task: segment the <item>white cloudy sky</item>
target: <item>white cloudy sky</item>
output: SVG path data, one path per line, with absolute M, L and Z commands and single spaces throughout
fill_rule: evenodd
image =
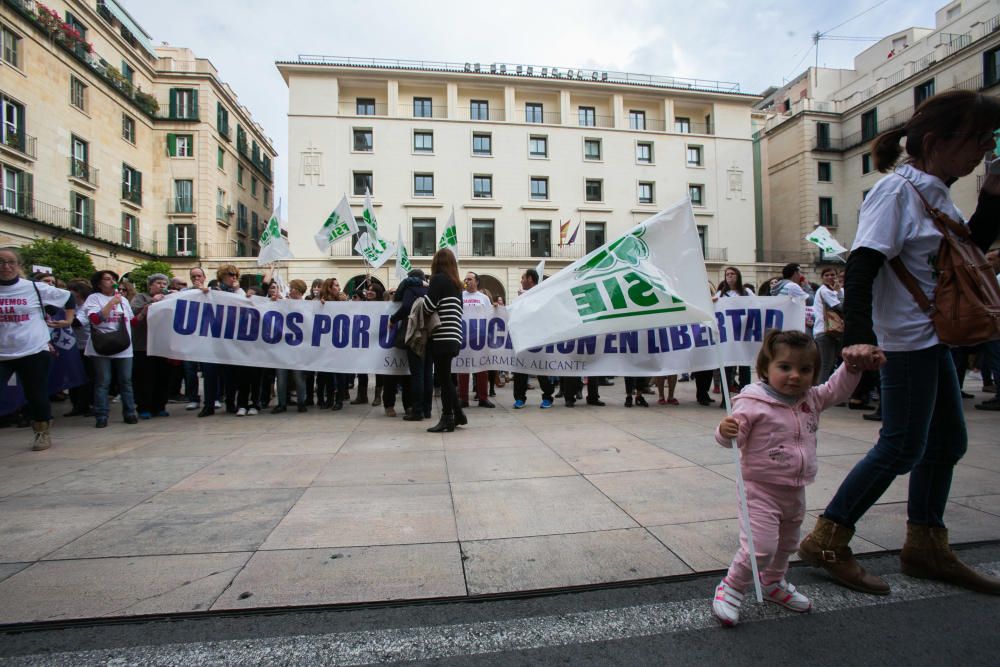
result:
M 579 67 L 737 82 L 743 92 L 758 93 L 770 85 L 779 85 L 815 62 L 811 36 L 815 31 L 850 37 L 878 37 L 915 25 L 933 28 L 935 11 L 947 0 L 759 0 L 753 3 L 745 0 L 511 0 L 477 3 L 452 0 L 370 0 L 366 3 L 337 0 L 122 0 L 127 9 L 155 40 L 193 49 L 198 56 L 209 58 L 272 138 L 277 151 L 275 194 L 283 197 L 287 190 L 287 89 L 273 64 L 277 60 L 294 60 L 301 54 L 459 62 L 503 62 L 575 68 Z M 872 42 L 824 40 L 819 45 L 819 65 L 851 68 L 853 56 Z

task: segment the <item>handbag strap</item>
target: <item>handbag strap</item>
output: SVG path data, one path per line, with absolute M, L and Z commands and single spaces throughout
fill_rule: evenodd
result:
M 40 309 L 42 312 L 43 318 L 43 322 L 47 316 L 44 307 L 44 303 L 40 294 L 40 292 L 36 282 L 34 281 L 29 281 L 32 285 L 38 299 Z

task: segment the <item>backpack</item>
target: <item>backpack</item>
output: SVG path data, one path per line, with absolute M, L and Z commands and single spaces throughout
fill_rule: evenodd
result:
M 917 284 L 915 279 L 898 256 L 890 260 L 889 264 L 920 307 L 930 318 L 941 342 L 953 346 L 970 346 L 1000 338 L 1000 285 L 982 250 L 973 242 L 967 226 L 954 220 L 938 209 L 934 208 L 911 182 L 911 186 L 917 193 L 936 228 L 943 234 L 934 269 L 938 275 L 932 303 Z

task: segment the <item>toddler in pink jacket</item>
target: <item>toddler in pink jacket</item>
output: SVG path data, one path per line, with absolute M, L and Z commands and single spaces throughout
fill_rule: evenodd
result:
M 847 400 L 859 382 L 861 371 L 877 366 L 877 361 L 857 358 L 845 349 L 844 362 L 825 385 L 813 386 L 820 367 L 819 350 L 812 338 L 801 332 L 772 330 L 766 334 L 755 365 L 759 381 L 746 387 L 733 401 L 733 414 L 720 421 L 716 434 L 718 444 L 729 448 L 734 437 L 738 445 L 764 598 L 798 613 L 811 610 L 811 601 L 785 579 L 789 558 L 798 548 L 800 527 L 806 511 L 805 486 L 813 482 L 817 472 L 816 439 L 820 412 Z M 741 522 L 740 547 L 726 575 L 717 587 L 713 603 L 713 613 L 724 626 L 737 624 L 745 590 L 752 584 L 752 572 L 746 535 Z

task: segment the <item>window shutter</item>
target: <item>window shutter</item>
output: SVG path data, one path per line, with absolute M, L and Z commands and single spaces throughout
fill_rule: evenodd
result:
M 176 224 L 167 224 L 167 256 L 176 256 Z
M 172 118 L 176 118 L 177 114 L 177 90 L 172 88 L 169 92 L 169 116 Z
M 198 256 L 197 239 L 197 225 L 189 225 L 189 231 L 190 245 L 192 253 L 192 256 Z
M 23 172 L 20 178 L 21 190 L 19 194 L 20 201 L 17 209 L 20 214 L 29 217 L 33 217 L 33 174 L 27 172 Z
M 94 200 L 87 198 L 89 199 L 85 199 L 85 234 L 92 237 L 94 234 Z
M 195 119 L 199 118 L 198 97 L 198 89 L 193 89 L 191 92 L 192 99 L 191 114 L 189 118 Z
M 137 171 L 133 171 L 133 192 L 138 195 L 138 199 L 137 203 L 141 205 L 142 185 L 142 176 L 141 172 Z
M 176 156 L 177 152 L 176 145 L 176 135 L 168 132 L 167 136 L 168 156 Z

